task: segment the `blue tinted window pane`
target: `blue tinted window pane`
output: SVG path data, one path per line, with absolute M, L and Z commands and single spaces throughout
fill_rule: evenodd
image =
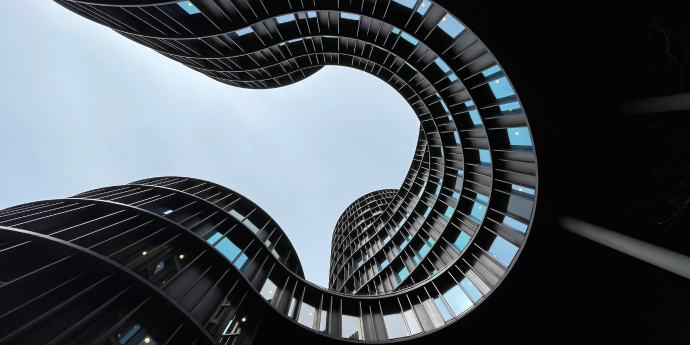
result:
M 234 263 L 234 264 L 241 272 L 244 271 L 244 270 L 248 264 L 249 263 L 248 258 L 243 252 L 237 259 Z
M 470 217 L 474 219 L 475 221 L 480 222 L 483 220 L 486 210 L 486 206 L 480 203 L 476 202 L 473 205 L 472 211 L 471 212 Z
M 499 105 L 500 110 L 503 111 L 510 111 L 512 110 L 521 108 L 519 102 L 510 102 L 512 103 L 503 104 Z
M 512 261 L 518 250 L 518 248 L 505 240 L 499 236 L 497 236 L 490 248 L 488 252 L 496 258 L 501 262 L 507 267 Z
M 442 186 L 438 185 L 437 184 L 436 189 L 434 193 L 435 196 L 438 196 L 440 192 L 441 187 Z
M 475 302 L 479 300 L 483 295 L 482 294 L 474 285 L 468 278 L 463 278 L 465 279 L 461 280 L 460 284 Z
M 406 328 L 401 315 L 396 313 L 397 314 L 384 315 L 384 321 L 389 339 L 393 339 L 407 336 Z
M 208 243 L 213 244 L 222 236 L 220 233 L 214 230 L 206 234 L 204 237 L 207 241 Z
M 253 32 L 253 29 L 250 27 L 246 27 L 248 28 L 241 29 L 236 31 L 237 35 L 241 36 L 249 33 Z
M 507 81 L 506 77 L 502 77 L 498 79 L 489 83 L 491 89 L 494 95 L 497 99 L 509 96 L 514 95 L 514 91 Z
M 430 251 L 431 247 L 434 243 L 433 239 L 431 239 L 429 238 L 423 245 L 419 250 L 419 255 L 420 253 L 421 257 L 425 257 L 428 253 Z
M 413 66 L 408 63 L 406 63 L 407 66 L 412 69 L 416 71 L 417 71 L 417 69 L 413 67 Z
M 236 245 L 227 238 L 223 238 L 216 246 L 217 249 L 231 261 L 233 261 L 241 251 Z
M 457 145 L 461 145 L 461 143 L 458 132 L 453 132 L 454 138 Z
M 450 71 L 450 69 L 445 62 L 444 62 L 439 58 L 438 57 L 435 61 L 435 62 L 442 71 L 446 73 Z
M 510 217 L 506 216 L 505 215 L 503 222 L 503 224 L 512 229 L 517 230 L 521 232 L 526 232 L 527 226 L 527 225 L 517 221 Z
M 324 331 L 326 330 L 327 322 L 327 317 L 328 315 L 326 310 L 322 310 L 321 313 L 320 320 L 320 324 L 319 331 Z
M 449 206 L 448 206 L 445 212 L 444 211 L 444 215 L 446 218 L 450 218 L 452 215 L 454 211 L 454 208 Z
M 534 195 L 535 191 L 532 189 L 513 184 L 512 187 L 512 189 L 520 192 L 532 195 Z
M 261 230 L 256 226 L 248 219 L 242 224 L 245 224 L 249 229 L 255 233 L 257 233 Z
M 435 298 L 434 301 L 437 307 L 441 313 L 443 317 L 446 321 L 452 318 L 450 314 L 447 309 L 443 303 L 440 298 Z
M 474 125 L 481 125 L 482 123 L 479 114 L 476 110 L 469 112 L 471 119 Z
M 130 338 L 136 334 L 136 333 L 141 327 L 139 324 L 135 324 L 124 336 L 119 339 L 120 344 L 125 344 Z
M 423 0 L 419 7 L 418 6 L 417 12 L 421 14 L 422 15 L 424 15 L 428 9 L 431 5 L 431 4 L 432 3 L 427 0 Z
M 308 18 L 315 18 L 317 16 L 316 13 L 317 12 L 307 12 Z
M 164 269 L 165 265 L 163 261 L 161 261 L 156 267 L 154 271 L 154 275 L 155 274 L 159 272 L 163 269 Z
M 404 267 L 397 272 L 396 273 L 396 278 L 399 284 L 400 283 L 408 276 L 409 276 L 409 273 L 406 267 Z
M 137 344 L 140 345 L 157 345 L 157 342 L 153 340 L 150 336 L 151 335 L 147 335 Z
M 450 112 L 444 101 L 441 100 L 440 102 L 446 112 L 448 113 Z
M 507 130 L 511 145 L 522 146 L 532 146 L 531 138 L 527 127 L 520 127 L 516 128 L 508 128 Z
M 432 208 L 428 207 L 423 216 L 423 218 L 427 218 L 427 217 L 431 211 L 431 209 Z
M 487 164 L 491 164 L 490 154 L 488 150 L 479 150 L 480 159 L 481 163 Z
M 393 34 L 399 34 L 400 32 L 401 31 L 397 28 L 393 28 L 392 31 Z
M 190 1 L 184 1 L 176 3 L 182 8 L 189 14 L 195 14 L 200 13 L 200 12 L 197 7 L 193 5 Z
M 463 250 L 468 243 L 470 239 L 470 236 L 463 232 L 460 233 L 460 234 L 453 244 L 454 247 L 460 252 Z
M 455 285 L 455 286 L 442 295 L 450 307 L 456 315 L 459 315 L 473 305 L 473 303 L 461 289 L 459 286 Z
M 452 75 L 448 75 L 450 76 L 448 77 L 451 82 L 453 82 L 459 79 L 457 77 L 455 74 L 450 74 Z
M 473 101 L 468 101 L 464 103 L 466 104 L 465 105 L 468 107 L 474 106 L 474 105 Z
M 441 21 L 438 25 L 439 29 L 440 28 L 450 36 L 454 38 L 466 28 L 450 15 L 445 15 Z
M 277 22 L 282 24 L 287 22 L 294 21 L 295 19 L 293 14 L 290 14 L 286 15 L 280 16 L 276 18 Z
M 488 197 L 481 194 L 477 193 L 475 199 L 485 204 L 488 204 Z
M 401 37 L 408 41 L 409 42 L 414 45 L 417 45 L 418 41 L 418 40 L 408 34 L 404 32 L 402 32 Z
M 389 263 L 387 259 L 384 259 L 378 266 L 379 270 L 381 270 L 388 266 Z
M 394 0 L 392 1 L 402 5 L 409 8 L 413 8 L 417 1 L 418 0 Z
M 353 20 L 359 20 L 360 18 L 360 16 L 358 15 L 347 13 L 341 12 L 341 18 Z
M 415 267 L 418 265 L 419 265 L 419 258 L 415 256 L 410 256 L 410 260 L 414 263 Z
M 241 220 L 245 217 L 236 211 L 237 210 L 232 209 L 234 210 L 230 210 L 229 213 L 236 218 L 236 219 Z
M 459 194 L 455 192 L 453 192 L 451 197 L 456 200 L 459 200 Z
M 498 65 L 496 65 L 483 71 L 482 74 L 486 77 L 502 70 L 500 68 Z

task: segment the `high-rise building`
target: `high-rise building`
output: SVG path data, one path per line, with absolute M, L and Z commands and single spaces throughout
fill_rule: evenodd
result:
M 299 257 L 289 239 L 289 233 L 258 206 L 233 190 L 206 181 L 179 177 L 150 178 L 122 186 L 102 188 L 64 199 L 28 203 L 0 211 L 0 343 L 61 344 L 236 344 L 294 342 L 317 343 L 362 341 L 385 342 L 400 338 L 421 343 L 472 313 L 497 289 L 513 267 L 527 239 L 534 216 L 538 182 L 536 156 L 525 112 L 505 72 L 485 45 L 451 13 L 429 0 L 339 1 L 196 0 L 177 2 L 145 0 L 54 0 L 61 5 L 220 82 L 239 87 L 260 89 L 284 86 L 302 80 L 327 65 L 348 66 L 374 75 L 393 87 L 406 99 L 420 120 L 419 140 L 408 174 L 399 189 L 374 191 L 355 201 L 342 213 L 333 230 L 328 289 L 306 281 Z

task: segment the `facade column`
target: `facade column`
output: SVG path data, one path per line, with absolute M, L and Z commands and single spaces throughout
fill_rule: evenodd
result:
M 558 224 L 563 228 L 571 232 L 606 246 L 666 270 L 686 278 L 690 280 L 690 257 L 671 251 L 667 249 L 638 240 L 570 217 L 559 217 Z

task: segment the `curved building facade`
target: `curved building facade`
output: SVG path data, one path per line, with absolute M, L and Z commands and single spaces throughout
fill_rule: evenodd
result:
M 508 275 L 528 237 L 534 215 L 538 183 L 536 155 L 524 109 L 499 63 L 477 36 L 441 6 L 428 0 L 340 1 L 191 0 L 187 1 L 55 0 L 59 4 L 218 81 L 237 87 L 262 89 L 287 85 L 308 77 L 326 65 L 348 66 L 376 76 L 396 89 L 406 99 L 420 120 L 419 140 L 408 174 L 398 190 L 381 190 L 364 195 L 345 210 L 333 231 L 328 289 L 305 280 L 301 262 L 285 231 L 260 207 L 234 191 L 206 181 L 179 177 L 150 178 L 121 186 L 101 188 L 64 199 L 24 204 L 0 212 L 0 343 L 187 344 L 239 344 L 284 342 L 287 335 L 271 329 L 286 330 L 304 342 L 423 342 L 425 335 L 453 324 L 484 301 Z

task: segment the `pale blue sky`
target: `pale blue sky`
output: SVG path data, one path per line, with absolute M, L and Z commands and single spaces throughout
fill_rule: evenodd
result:
M 403 98 L 378 78 L 352 69 L 328 67 L 296 85 L 274 90 L 245 90 L 218 83 L 123 37 L 108 29 L 86 20 L 49 1 L 43 0 L 8 1 L 0 12 L 0 42 L 3 52 L 0 56 L 0 143 L 3 166 L 0 181 L 0 208 L 32 201 L 64 197 L 98 187 L 122 184 L 147 177 L 174 175 L 202 178 L 224 185 L 249 197 L 273 216 L 290 236 L 302 260 L 307 279 L 326 286 L 331 233 L 340 213 L 356 198 L 373 190 L 400 187 L 411 162 L 417 138 L 418 121 Z

